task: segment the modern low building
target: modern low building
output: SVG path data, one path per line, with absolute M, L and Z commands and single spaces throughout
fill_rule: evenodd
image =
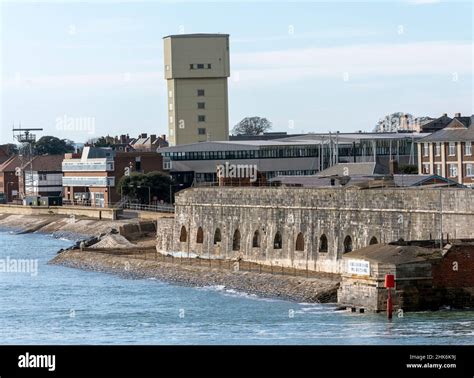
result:
M 119 201 L 120 199 L 120 188 L 118 188 L 118 184 L 121 178 L 128 172 L 148 173 L 154 171 L 162 171 L 163 164 L 161 156 L 155 152 L 142 152 L 138 151 L 128 152 L 119 152 L 115 151 L 111 148 L 104 148 L 84 147 L 82 154 L 66 154 L 62 163 L 64 195 L 65 201 L 71 201 L 77 204 L 82 204 L 100 207 L 106 207 Z
M 164 37 L 164 73 L 167 84 L 168 101 L 167 122 L 169 129 L 169 140 L 171 145 L 178 145 L 209 140 L 228 140 L 229 131 L 228 106 L 228 90 L 227 79 L 230 75 L 229 50 L 229 34 L 178 34 Z
M 420 133 L 337 133 L 333 134 L 308 134 L 269 140 L 252 140 L 210 141 L 163 148 L 160 151 L 164 158 L 164 163 L 176 182 L 186 187 L 192 184 L 211 183 L 217 183 L 217 167 L 225 164 L 236 167 L 248 167 L 255 168 L 267 181 L 277 176 L 295 175 L 300 176 L 313 175 L 338 163 L 375 163 L 383 170 L 379 173 L 389 172 L 389 162 L 393 160 L 397 161 L 399 166 L 408 165 L 416 165 L 417 158 L 416 154 L 415 141 L 428 135 Z
M 36 156 L 29 162 L 23 165 L 21 182 L 25 196 L 61 197 L 63 188 L 62 183 L 63 174 L 62 167 L 63 155 L 39 155 L 41 156 Z
M 473 153 L 474 133 L 474 128 L 473 124 L 474 116 L 467 117 L 463 117 L 458 113 L 446 127 L 422 139 L 417 140 L 418 146 L 418 167 L 420 173 L 427 174 L 435 174 L 455 180 L 461 184 L 471 187 L 474 187 L 474 157 Z

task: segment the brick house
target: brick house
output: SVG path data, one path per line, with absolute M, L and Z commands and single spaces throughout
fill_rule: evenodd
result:
M 6 203 L 7 202 L 11 202 L 19 197 L 19 178 L 16 174 L 15 169 L 21 165 L 20 158 L 15 155 L 9 158 L 0 165 L 0 192 Z
M 162 171 L 163 164 L 161 155 L 155 152 L 143 152 L 137 151 L 123 152 L 115 151 L 111 148 L 98 148 L 87 146 L 83 149 L 82 154 L 66 154 L 62 163 L 63 177 L 63 196 L 66 203 L 72 201 L 76 204 L 81 204 L 99 207 L 106 207 L 120 200 L 120 190 L 117 186 L 120 180 L 125 174 L 126 168 L 131 172 L 148 173 L 154 171 Z
M 444 128 L 428 136 L 417 141 L 418 153 L 418 165 L 419 173 L 424 174 L 434 174 L 454 180 L 462 184 L 470 187 L 474 187 L 474 158 L 473 151 L 474 135 L 473 116 L 469 117 L 462 117 L 458 112 L 450 123 Z

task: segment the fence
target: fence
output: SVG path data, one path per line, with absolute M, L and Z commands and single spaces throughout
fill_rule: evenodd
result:
M 137 247 L 132 249 L 128 248 L 123 250 L 117 249 L 112 250 L 106 249 L 84 248 L 85 251 L 115 255 L 132 258 L 182 265 L 195 266 L 200 266 L 210 268 L 234 271 L 242 271 L 260 273 L 274 274 L 286 276 L 295 276 L 311 278 L 319 278 L 323 277 L 330 278 L 335 276 L 330 273 L 319 272 L 306 269 L 300 269 L 271 263 L 269 264 L 262 264 L 250 261 L 243 260 L 213 259 L 202 257 L 190 258 L 192 257 L 176 257 L 170 254 L 166 255 L 158 252 L 155 247 Z
M 174 213 L 174 206 L 172 205 L 167 204 L 153 205 L 137 204 L 129 203 L 125 203 L 120 207 L 132 210 L 141 211 L 163 212 Z

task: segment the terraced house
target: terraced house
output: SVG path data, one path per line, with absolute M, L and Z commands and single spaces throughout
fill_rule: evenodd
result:
M 417 141 L 418 145 L 418 164 L 419 172 L 423 174 L 434 174 L 454 180 L 462 184 L 470 187 L 474 187 L 474 158 L 473 154 L 474 132 L 473 120 L 474 116 L 464 117 L 457 113 L 450 123 L 445 128 Z

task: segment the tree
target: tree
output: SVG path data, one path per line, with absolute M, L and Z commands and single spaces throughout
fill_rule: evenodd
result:
M 143 204 L 152 203 L 154 196 L 159 203 L 159 201 L 170 202 L 170 186 L 172 183 L 171 177 L 159 171 L 155 171 L 144 174 L 142 173 L 133 173 L 129 176 L 123 176 L 120 180 L 117 187 L 117 192 L 122 195 L 138 201 Z M 151 200 L 149 197 L 150 194 Z
M 415 165 L 403 165 L 399 167 L 398 171 L 402 174 L 418 174 L 418 167 Z
M 94 147 L 111 147 L 114 143 L 114 138 L 109 136 L 103 137 L 105 136 L 101 136 L 94 141 L 93 144 Z
M 42 136 L 33 146 L 35 153 L 39 155 L 48 154 L 54 155 L 67 153 L 68 152 L 74 152 L 75 148 L 72 141 L 65 139 L 60 139 L 56 137 L 52 136 Z
M 235 135 L 260 135 L 270 130 L 273 124 L 265 118 L 255 117 L 247 117 L 243 119 L 237 124 L 233 128 L 232 133 Z
M 8 144 L 0 145 L 0 148 L 9 156 L 15 155 L 19 153 L 19 149 L 17 145 L 12 143 L 6 143 Z

